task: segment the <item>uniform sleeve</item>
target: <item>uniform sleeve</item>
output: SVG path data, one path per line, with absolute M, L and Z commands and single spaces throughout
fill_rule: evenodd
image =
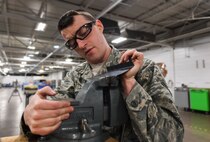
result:
M 134 131 L 140 141 L 149 142 L 160 142 L 164 141 L 177 142 L 182 142 L 183 140 L 184 128 L 178 112 L 172 100 L 172 96 L 166 84 L 164 79 L 159 70 L 157 66 L 154 65 L 154 63 L 150 63 L 143 68 L 136 77 L 136 82 L 134 87 L 131 91 L 129 95 L 126 99 L 126 103 L 127 105 L 128 111 Z
M 58 91 L 58 93 L 54 96 L 53 95 L 52 99 L 56 99 L 60 98 L 58 99 L 74 98 L 75 96 L 75 88 L 74 83 L 75 85 L 74 81 L 75 83 L 74 78 L 74 76 L 77 76 L 73 74 L 75 74 L 75 72 L 71 71 L 72 72 L 67 72 L 66 76 L 64 78 L 61 82 L 61 85 L 56 88 L 55 90 Z M 62 94 L 60 93 L 59 92 L 60 91 L 66 92 Z M 68 94 L 65 94 L 66 93 Z
M 89 79 L 93 76 L 92 75 L 90 67 L 86 64 L 84 62 L 84 64 L 78 67 L 74 70 L 72 70 L 66 74 L 65 78 L 62 80 L 61 85 L 55 90 L 59 90 L 67 92 L 67 94 L 58 94 L 54 97 L 59 98 L 63 98 L 61 99 L 70 98 L 75 98 L 77 94 L 83 86 L 87 81 Z

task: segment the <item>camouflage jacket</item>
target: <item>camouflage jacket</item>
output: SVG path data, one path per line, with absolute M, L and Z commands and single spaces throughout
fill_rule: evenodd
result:
M 144 58 L 144 64 L 135 77 L 136 83 L 134 87 L 127 98 L 125 99 L 133 130 L 138 138 L 139 141 L 148 142 L 161 142 L 165 141 L 174 142 L 181 142 L 183 139 L 184 128 L 178 112 L 174 104 L 171 92 L 170 92 L 162 75 L 158 67 L 150 60 Z M 68 72 L 61 85 L 59 89 L 63 90 L 67 90 L 71 93 L 67 96 L 56 96 L 63 98 L 73 97 L 82 87 L 85 82 L 93 76 L 90 65 L 86 62 L 82 65 L 73 70 Z M 106 67 L 111 65 L 118 64 L 120 57 L 120 53 L 117 49 L 113 48 L 111 53 L 108 59 L 99 72 L 99 74 L 106 72 Z M 131 132 L 125 132 L 125 141 L 129 141 L 129 133 Z M 128 131 L 133 131 L 128 128 Z
M 184 128 L 178 112 L 174 104 L 171 92 L 170 92 L 162 75 L 158 67 L 155 63 L 148 59 L 144 59 L 143 65 L 135 77 L 136 81 L 135 85 L 128 96 L 124 99 L 126 103 L 131 125 L 127 125 L 124 134 L 124 142 L 133 142 L 137 141 L 144 142 L 162 142 L 166 141 L 171 142 L 183 142 Z M 73 70 L 67 73 L 66 76 L 58 89 L 69 91 L 69 95 L 62 95 L 60 94 L 55 97 L 65 99 L 63 98 L 75 97 L 75 94 L 77 94 L 87 80 L 93 77 L 91 70 L 91 66 L 86 62 L 81 65 L 77 67 Z M 118 64 L 121 54 L 118 50 L 113 47 L 110 55 L 108 59 L 103 66 L 99 72 L 99 74 L 103 73 L 107 71 L 106 67 L 111 65 Z

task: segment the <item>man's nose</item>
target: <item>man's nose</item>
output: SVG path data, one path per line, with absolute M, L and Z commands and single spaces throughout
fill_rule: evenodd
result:
M 78 39 L 76 40 L 79 48 L 84 48 L 86 44 L 85 40 L 82 40 Z

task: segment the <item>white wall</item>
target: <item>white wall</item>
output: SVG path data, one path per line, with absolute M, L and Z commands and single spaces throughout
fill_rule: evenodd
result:
M 23 76 L 3 76 L 1 79 L 1 83 L 3 84 L 7 84 L 11 83 L 11 84 L 17 79 L 19 84 L 21 84 L 25 82 L 33 82 L 33 77 L 31 76 L 25 76 L 27 77 Z
M 63 72 L 61 71 L 57 72 L 56 72 L 49 74 L 47 78 L 49 79 L 47 80 L 59 80 L 63 79 Z
M 33 76 L 33 80 L 47 80 L 48 78 L 48 76 Z
M 153 60 L 156 62 L 163 62 L 165 63 L 167 67 L 168 73 L 165 79 L 168 84 L 170 79 L 174 83 L 172 88 L 170 83 L 169 86 L 173 91 L 173 87 L 181 87 L 182 82 L 190 87 L 203 88 L 210 88 L 210 36 L 205 36 L 205 37 L 193 39 L 186 41 L 178 42 L 174 47 L 174 49 L 170 47 L 158 49 L 156 49 L 149 51 L 144 52 L 145 57 Z M 205 67 L 203 67 L 203 62 L 205 62 Z
M 208 37 L 205 37 L 188 41 L 181 42 L 174 46 L 176 47 L 174 54 L 175 52 L 175 66 L 176 82 L 176 86 L 180 86 L 181 83 L 184 83 L 191 87 L 204 88 L 210 88 L 210 36 L 206 36 Z M 205 66 L 204 67 L 203 62 L 205 62 Z
M 63 72 L 56 72 L 51 74 L 50 74 L 47 76 L 25 76 L 27 77 L 23 76 L 9 76 L 11 75 L 5 76 L 1 76 L 0 74 L 0 83 L 7 84 L 7 83 L 11 83 L 17 79 L 20 84 L 21 84 L 25 82 L 29 83 L 34 81 L 35 80 L 61 80 L 63 75 Z

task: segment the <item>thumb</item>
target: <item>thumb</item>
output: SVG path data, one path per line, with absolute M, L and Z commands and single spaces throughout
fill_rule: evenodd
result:
M 56 92 L 50 87 L 49 86 L 45 86 L 45 87 L 37 91 L 36 94 L 37 95 L 41 98 L 44 99 L 47 97 L 45 96 L 52 96 L 56 95 Z

